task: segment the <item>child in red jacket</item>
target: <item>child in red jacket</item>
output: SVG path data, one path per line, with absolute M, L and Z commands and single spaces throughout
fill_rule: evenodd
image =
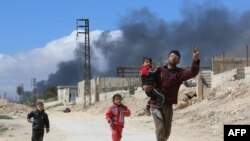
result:
M 106 112 L 106 119 L 110 126 L 112 133 L 112 140 L 115 141 L 120 141 L 122 137 L 122 131 L 124 127 L 124 117 L 127 116 L 127 117 L 130 116 L 131 112 L 130 111 L 126 106 L 122 104 L 122 98 L 120 94 L 115 94 L 113 97 L 113 105 L 111 107 L 110 106 Z

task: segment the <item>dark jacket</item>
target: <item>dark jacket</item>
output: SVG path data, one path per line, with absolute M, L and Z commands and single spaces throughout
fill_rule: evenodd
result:
M 156 88 L 160 89 L 163 94 L 165 97 L 165 104 L 177 104 L 178 94 L 179 88 L 182 83 L 187 80 L 196 76 L 199 72 L 199 61 L 195 62 L 193 62 L 192 65 L 191 69 L 186 70 L 181 68 L 175 67 L 177 68 L 169 69 L 168 70 L 167 65 L 163 67 L 162 67 L 157 70 L 159 75 L 157 75 L 156 82 Z
M 141 78 L 142 86 L 145 85 L 154 85 L 155 83 L 155 78 L 157 74 L 156 73 L 158 68 L 157 66 L 155 70 L 151 70 L 153 69 L 150 67 L 145 66 L 141 66 L 141 71 L 140 69 L 141 74 Z
M 33 129 L 43 129 L 44 131 L 44 128 L 50 128 L 48 116 L 45 112 L 44 110 L 40 112 L 37 110 L 35 111 L 33 111 L 28 114 L 27 117 L 28 120 L 32 120 L 30 119 L 33 118 L 32 125 Z

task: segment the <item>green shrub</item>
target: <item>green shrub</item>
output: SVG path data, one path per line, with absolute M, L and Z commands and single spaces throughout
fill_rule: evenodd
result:
M 0 125 L 0 135 L 3 135 L 1 134 L 7 130 L 7 128 L 5 127 Z
M 0 115 L 0 119 L 14 119 L 12 117 L 5 115 Z
M 135 87 L 130 87 L 129 89 L 129 93 L 130 95 L 134 95 L 135 93 Z

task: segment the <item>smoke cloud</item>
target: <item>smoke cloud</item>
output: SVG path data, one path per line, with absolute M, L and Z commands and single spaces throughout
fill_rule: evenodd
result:
M 160 64 L 160 60 L 166 63 L 169 51 L 173 49 L 178 49 L 181 53 L 181 65 L 188 66 L 192 60 L 192 46 L 196 44 L 199 49 L 202 66 L 206 66 L 211 59 L 212 56 L 220 56 L 224 52 L 230 56 L 239 57 L 245 57 L 245 46 L 249 44 L 250 34 L 250 11 L 246 11 L 238 15 L 231 12 L 223 6 L 203 5 L 193 4 L 181 9 L 183 16 L 181 20 L 168 22 L 158 17 L 146 8 L 132 11 L 125 16 L 121 18 L 118 30 L 116 31 L 101 31 L 95 39 L 91 41 L 91 49 L 92 77 L 99 75 L 112 76 L 116 75 L 116 68 L 119 66 L 140 66 L 143 56 L 150 56 L 156 64 Z M 82 73 L 83 69 L 83 58 L 77 54 L 75 60 L 59 63 L 57 72 L 49 75 L 49 79 L 45 83 L 48 85 L 74 85 L 78 82 L 83 79 Z

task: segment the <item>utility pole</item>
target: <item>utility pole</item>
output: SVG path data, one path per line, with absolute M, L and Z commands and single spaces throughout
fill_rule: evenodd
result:
M 248 46 L 247 44 L 246 49 L 247 61 L 247 67 L 249 64 L 249 59 L 248 50 Z
M 34 100 L 34 105 L 36 105 L 37 98 L 36 91 L 37 86 L 36 79 L 37 78 L 31 78 L 32 94 L 33 92 Z
M 7 93 L 5 91 L 4 94 L 3 99 L 7 99 L 6 98 Z
M 221 72 L 225 72 L 225 52 L 223 52 L 223 64 L 222 62 L 223 67 L 223 71 Z
M 83 108 L 86 108 L 87 105 L 91 105 L 91 85 L 90 81 L 91 77 L 91 70 L 90 53 L 90 45 L 89 28 L 89 19 L 77 19 L 76 22 L 76 31 L 77 29 L 76 39 L 77 47 L 84 48 L 83 54 L 84 58 L 84 72 L 83 70 L 84 76 L 84 86 L 83 103 Z M 83 43 L 84 41 L 84 45 Z M 84 38 L 81 38 L 82 37 Z

